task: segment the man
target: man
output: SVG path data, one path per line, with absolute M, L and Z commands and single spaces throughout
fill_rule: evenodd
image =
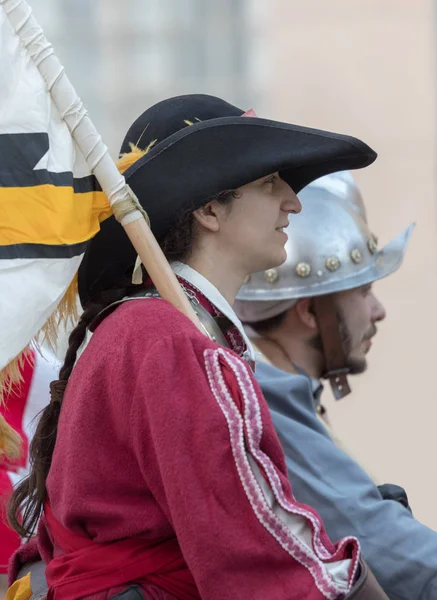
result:
M 257 363 L 256 375 L 271 409 L 274 423 L 285 450 L 290 479 L 297 499 L 313 506 L 321 513 L 330 535 L 336 538 L 347 533 L 355 535 L 360 539 L 364 555 L 388 596 L 396 600 L 429 600 L 437 598 L 437 534 L 417 521 L 406 507 L 406 498 L 396 486 L 379 490 L 370 477 L 335 441 L 320 417 L 326 417 L 320 399 L 322 388 L 321 377 L 329 378 L 336 398 L 341 398 L 350 391 L 346 375 L 364 372 L 366 368 L 366 358 L 379 322 L 385 318 L 385 310 L 372 289 L 373 282 L 394 272 L 402 262 L 411 227 L 380 251 L 365 219 L 365 210 L 357 188 L 350 174 L 344 172 L 319 179 L 300 192 L 303 209 L 289 232 L 288 259 L 281 267 L 251 275 L 239 293 L 235 306 L 237 312 L 266 361 Z

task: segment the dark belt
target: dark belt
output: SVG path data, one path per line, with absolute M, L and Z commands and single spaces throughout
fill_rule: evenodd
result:
M 389 600 L 389 598 L 378 583 L 368 566 L 361 560 L 360 567 L 360 574 L 358 580 L 344 600 Z
M 138 585 L 134 585 L 123 591 L 114 596 L 109 600 L 146 600 L 146 599 L 141 589 Z

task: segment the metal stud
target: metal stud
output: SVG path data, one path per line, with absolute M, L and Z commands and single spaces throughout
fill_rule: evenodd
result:
M 251 279 L 251 275 L 249 274 L 248 273 L 244 279 L 243 284 L 245 284 L 249 283 L 249 282 Z
M 325 263 L 326 268 L 330 271 L 332 272 L 337 270 L 340 266 L 340 260 L 335 256 L 330 256 L 332 257 L 328 257 Z
M 368 248 L 371 254 L 374 254 L 377 250 L 377 241 L 375 237 L 373 235 L 368 241 Z
M 359 264 L 362 260 L 362 255 L 359 249 L 356 248 L 352 250 L 350 255 L 352 260 L 355 264 Z
M 264 276 L 267 282 L 271 284 L 275 283 L 279 278 L 279 274 L 277 269 L 275 268 L 271 268 L 273 269 L 269 269 L 264 272 Z
M 309 276 L 311 272 L 311 266 L 309 263 L 305 262 L 301 262 L 296 265 L 296 274 L 300 277 L 305 278 Z

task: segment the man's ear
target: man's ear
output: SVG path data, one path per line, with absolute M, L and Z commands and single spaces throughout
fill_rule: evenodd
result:
M 314 311 L 314 307 L 312 298 L 305 298 L 298 300 L 295 306 L 295 310 L 301 321 L 305 326 L 314 331 L 318 330 L 317 322 Z
M 219 221 L 217 217 L 218 214 L 217 205 L 218 204 L 214 199 L 203 206 L 193 212 L 194 217 L 198 224 L 199 224 L 207 230 L 213 232 L 219 231 Z

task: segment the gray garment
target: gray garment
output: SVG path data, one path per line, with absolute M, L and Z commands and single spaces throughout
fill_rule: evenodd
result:
M 44 600 L 48 592 L 48 587 L 45 575 L 45 563 L 41 560 L 22 567 L 17 577 L 17 580 L 26 576 L 30 571 L 31 575 L 31 584 L 32 594 L 29 600 Z
M 321 514 L 327 530 L 333 541 L 348 535 L 354 535 L 359 539 L 365 559 L 391 600 L 437 600 L 437 533 L 417 521 L 408 510 L 396 501 L 383 499 L 374 483 L 362 468 L 334 443 L 316 414 L 313 381 L 304 374 L 294 375 L 283 371 L 271 365 L 258 362 L 255 373 L 271 410 L 273 421 L 285 452 L 289 476 L 295 497 L 300 501 L 312 506 Z

